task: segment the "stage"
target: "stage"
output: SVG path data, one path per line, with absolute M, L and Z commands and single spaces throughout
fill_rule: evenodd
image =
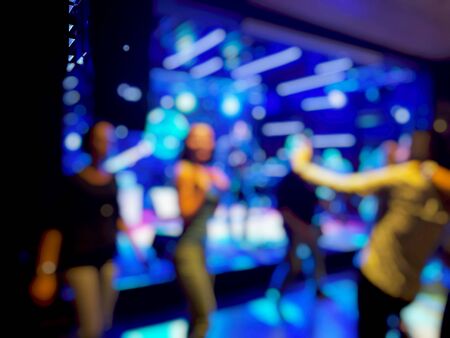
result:
M 298 283 L 291 288 L 281 302 L 281 306 L 277 307 L 276 298 L 268 292 L 255 298 L 239 304 L 221 308 L 213 315 L 211 331 L 207 338 L 225 338 L 231 336 L 237 338 L 253 337 L 262 338 L 286 338 L 297 337 L 320 338 L 356 338 L 357 317 L 355 272 L 349 271 L 328 276 L 324 289 L 327 299 L 314 299 L 314 286 L 310 283 Z M 438 281 L 429 278 L 426 285 L 413 303 L 402 311 L 402 320 L 413 338 L 438 338 L 443 309 L 446 295 L 445 290 L 440 286 Z M 182 317 L 177 317 L 170 320 L 151 325 L 145 325 L 153 320 L 149 318 L 141 318 L 141 323 L 135 322 L 136 327 L 128 327 L 125 323 L 119 324 L 116 330 L 111 333 L 111 337 L 130 338 L 184 338 L 187 330 L 187 321 Z M 398 337 L 398 332 L 392 330 L 389 334 L 389 338 Z

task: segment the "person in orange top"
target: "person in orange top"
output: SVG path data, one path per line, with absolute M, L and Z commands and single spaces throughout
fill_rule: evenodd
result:
M 216 306 L 212 280 L 207 270 L 205 248 L 208 221 L 213 215 L 218 204 L 221 192 L 229 188 L 229 179 L 219 168 L 210 165 L 215 145 L 214 131 L 207 123 L 197 123 L 192 126 L 186 139 L 184 153 L 176 168 L 176 184 L 181 215 L 183 222 L 183 231 L 176 246 L 174 260 L 178 280 L 184 292 L 189 306 L 190 316 L 188 338 L 201 338 L 205 337 L 209 327 L 209 316 Z

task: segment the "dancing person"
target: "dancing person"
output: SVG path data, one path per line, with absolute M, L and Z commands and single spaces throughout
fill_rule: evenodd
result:
M 323 255 L 318 245 L 318 240 L 320 233 L 320 229 L 311 223 L 312 221 L 316 207 L 318 203 L 318 199 L 315 193 L 314 187 L 303 180 L 291 170 L 279 183 L 276 191 L 277 207 L 283 219 L 283 225 L 287 236 L 288 242 L 284 259 L 277 267 L 274 272 L 271 280 L 270 287 L 278 291 L 278 296 L 282 296 L 284 292 L 289 285 L 302 271 L 302 259 L 299 255 L 300 251 L 310 252 L 314 259 L 314 270 L 313 277 L 316 283 L 316 295 L 321 298 L 324 296 L 321 289 L 325 272 L 325 264 Z
M 391 188 L 386 212 L 375 227 L 364 250 L 358 289 L 358 300 L 359 318 L 358 329 L 360 338 L 385 337 L 390 328 L 388 324 L 399 323 L 400 311 L 414 299 L 420 288 L 420 275 L 427 260 L 434 252 L 438 245 L 445 226 L 449 222 L 450 200 L 450 170 L 448 149 L 436 155 L 432 153 L 433 146 L 430 147 L 433 161 L 427 160 L 422 156 L 419 160 L 411 160 L 405 163 L 390 165 L 382 169 L 352 174 L 338 174 L 317 165 L 311 163 L 312 150 L 310 144 L 304 143 L 298 150 L 292 162 L 293 170 L 307 181 L 314 184 L 326 186 L 339 192 L 362 194 L 371 194 L 384 187 Z M 421 147 L 413 143 L 412 150 L 414 153 L 414 146 Z M 436 143 L 429 142 L 430 146 Z M 396 321 L 391 319 L 397 317 Z
M 92 158 L 91 163 L 79 173 L 65 178 L 61 190 L 60 205 L 55 210 L 56 217 L 53 228 L 45 232 L 42 239 L 36 270 L 36 276 L 30 287 L 31 295 L 38 304 L 49 305 L 55 296 L 59 271 L 64 277 L 75 294 L 75 306 L 79 324 L 79 337 L 84 338 L 99 338 L 111 327 L 114 308 L 118 294 L 113 285 L 116 268 L 113 259 L 116 253 L 116 237 L 117 229 L 123 229 L 124 225 L 119 215 L 115 177 L 103 169 L 103 164 L 113 146 L 114 138 L 114 128 L 110 123 L 102 121 L 95 124 L 88 132 L 83 145 Z
M 205 337 L 209 327 L 209 317 L 216 306 L 212 277 L 209 275 L 206 264 L 205 247 L 207 232 L 207 223 L 214 213 L 219 201 L 219 194 L 229 188 L 229 181 L 225 174 L 218 168 L 210 165 L 215 145 L 214 130 L 207 124 L 199 123 L 192 126 L 186 139 L 184 153 L 176 168 L 176 184 L 181 215 L 183 222 L 183 232 L 179 238 L 175 249 L 174 262 L 178 280 L 186 297 L 190 314 L 188 338 L 201 338 Z

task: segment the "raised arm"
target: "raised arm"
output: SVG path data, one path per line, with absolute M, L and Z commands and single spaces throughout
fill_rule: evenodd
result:
M 370 194 L 384 187 L 393 185 L 402 181 L 412 183 L 420 183 L 421 179 L 418 176 L 419 170 L 414 170 L 419 168 L 419 163 L 415 161 L 408 162 L 403 164 L 389 166 L 381 169 L 369 171 L 361 173 L 341 174 L 312 163 L 310 162 L 311 156 L 311 149 L 306 149 L 307 145 L 299 149 L 292 159 L 291 164 L 294 171 L 307 181 L 313 184 L 318 185 L 325 186 L 339 192 L 352 193 L 363 195 Z

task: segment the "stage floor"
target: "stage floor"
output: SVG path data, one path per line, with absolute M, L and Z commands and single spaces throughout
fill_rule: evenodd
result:
M 284 255 L 287 242 L 280 215 L 275 209 L 267 208 L 252 208 L 247 215 L 241 207 L 237 206 L 228 215 L 223 208 L 219 208 L 214 217 L 208 224 L 207 257 L 208 268 L 212 274 L 219 274 L 228 272 L 252 269 L 257 267 L 274 265 L 280 262 Z M 142 264 L 136 255 L 136 251 L 131 244 L 128 236 L 120 234 L 118 240 L 119 255 L 116 260 L 119 267 L 119 274 L 116 280 L 116 288 L 120 290 L 126 290 L 174 281 L 175 276 L 174 269 L 170 259 L 170 250 L 174 247 L 176 239 L 181 231 L 181 223 L 177 220 L 163 222 L 147 214 L 145 224 L 133 230 L 132 234 L 143 255 L 147 265 Z M 319 239 L 319 244 L 325 255 L 331 255 L 337 253 L 357 252 L 367 241 L 367 230 L 364 224 L 358 219 L 338 220 L 328 216 L 323 216 L 321 222 L 322 235 Z
M 295 337 L 318 338 L 356 338 L 357 311 L 356 302 L 357 293 L 354 273 L 349 272 L 329 276 L 323 292 L 329 297 L 325 299 L 315 299 L 314 294 L 314 286 L 308 282 L 295 285 L 286 294 L 278 311 L 275 298 L 269 291 L 265 297 L 256 298 L 238 305 L 219 309 L 213 316 L 211 329 L 208 338 L 245 338 L 249 337 L 262 338 L 288 338 Z M 446 292 L 439 283 L 431 278 L 413 303 L 402 311 L 402 318 L 410 333 L 412 338 L 438 338 Z M 144 318 L 141 326 L 118 329 L 111 333 L 111 337 L 130 338 L 186 338 L 187 322 L 182 318 L 175 319 L 146 327 Z M 397 337 L 397 332 L 392 331 L 388 337 Z

